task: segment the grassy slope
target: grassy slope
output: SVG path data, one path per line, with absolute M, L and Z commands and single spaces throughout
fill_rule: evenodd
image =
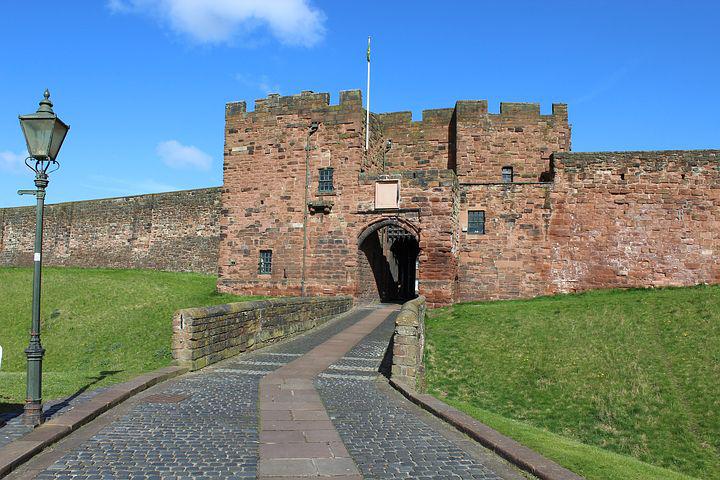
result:
M 623 471 L 621 457 L 602 457 L 602 450 L 577 456 L 577 448 L 547 432 L 701 478 L 720 479 L 720 291 L 720 287 L 698 287 L 678 289 L 615 291 L 602 291 L 529 300 L 464 304 L 432 312 L 427 321 L 428 340 L 427 357 L 429 391 L 504 432 L 526 442 L 546 455 L 590 478 L 671 478 L 669 473 L 653 473 L 649 466 L 642 474 L 633 472 L 637 467 L 630 458 Z
M 171 314 L 179 308 L 226 303 L 247 298 L 215 293 L 215 277 L 206 275 L 135 270 L 115 270 L 60 268 L 43 268 L 42 322 L 41 339 L 46 352 L 43 364 L 43 398 L 48 399 L 70 395 L 89 384 L 93 387 L 125 380 L 138 374 L 168 365 L 171 361 Z M 21 403 L 24 398 L 26 361 L 23 351 L 28 342 L 31 317 L 32 269 L 0 268 L 0 343 L 4 350 L 2 368 L 0 372 L 0 404 Z

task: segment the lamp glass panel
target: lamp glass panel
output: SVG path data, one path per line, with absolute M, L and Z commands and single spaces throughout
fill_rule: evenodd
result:
M 55 160 L 57 156 L 68 131 L 69 127 L 59 120 L 57 118 L 54 123 L 52 138 L 49 150 L 49 155 L 50 159 Z
M 54 118 L 40 119 L 34 119 L 25 119 L 21 120 L 21 124 L 30 156 L 38 158 L 48 158 L 53 130 Z

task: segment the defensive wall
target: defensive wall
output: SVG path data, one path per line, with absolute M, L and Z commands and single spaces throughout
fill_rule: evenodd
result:
M 719 150 L 572 153 L 567 105 L 554 103 L 550 114 L 542 114 L 538 103 L 502 103 L 498 113 L 489 113 L 487 101 L 458 101 L 453 108 L 425 110 L 420 121 L 413 121 L 410 112 L 371 114 L 369 150 L 365 151 L 365 113 L 359 91 L 344 91 L 333 106 L 327 93 L 304 92 L 293 96 L 272 95 L 256 101 L 254 111 L 248 111 L 245 102 L 230 102 L 226 107 L 223 187 L 190 191 L 54 205 L 47 207 L 45 264 L 218 272 L 220 291 L 273 295 L 351 295 L 362 301 L 377 300 L 397 276 L 399 261 L 387 237 L 388 229 L 401 230 L 417 249 L 417 271 L 405 279 L 417 279 L 417 293 L 426 297 L 429 307 L 458 301 L 515 298 L 610 287 L 643 287 L 720 282 L 720 154 Z M 34 216 L 32 207 L 0 209 L 0 265 L 30 265 Z M 396 184 L 397 203 L 390 207 L 377 204 L 379 184 Z M 332 169 L 333 188 L 323 192 L 319 186 L 321 169 Z M 470 214 L 483 212 L 483 232 L 470 228 Z M 273 264 L 266 270 L 260 268 L 262 251 L 271 254 Z
M 43 264 L 48 265 L 86 267 L 137 268 L 177 271 L 189 271 L 216 274 L 219 238 L 220 188 L 202 189 L 46 205 L 44 223 Z M 35 226 L 35 206 L 0 209 L 0 266 L 32 266 Z
M 461 230 L 457 301 L 516 298 L 600 288 L 621 287 L 682 286 L 720 282 L 720 264 L 717 254 L 720 250 L 720 151 L 676 151 L 557 153 L 552 155 L 553 183 L 462 184 L 461 211 L 482 207 L 487 213 L 486 235 L 470 235 Z

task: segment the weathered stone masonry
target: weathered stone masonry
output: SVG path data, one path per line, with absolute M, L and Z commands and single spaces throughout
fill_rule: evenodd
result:
M 552 194 L 553 214 L 550 220 L 550 277 L 553 291 L 581 290 L 611 286 L 623 287 L 646 286 L 688 285 L 700 283 L 719 283 L 720 276 L 720 151 L 668 151 L 656 152 L 573 153 L 555 155 L 556 176 Z
M 412 121 L 410 112 L 372 114 L 370 151 L 364 152 L 364 111 L 359 91 L 341 92 L 339 105 L 329 105 L 329 94 L 307 92 L 291 97 L 271 96 L 256 102 L 254 111 L 248 112 L 244 102 L 229 103 L 226 112 L 225 167 L 218 284 L 221 290 L 262 294 L 299 294 L 303 284 L 303 251 L 306 244 L 304 284 L 308 294 L 350 294 L 362 299 L 381 298 L 394 288 L 396 294 L 404 287 L 386 279 L 398 280 L 402 253 L 393 250 L 392 228 L 399 228 L 415 239 L 418 250 L 418 290 L 432 306 L 467 300 L 513 298 L 605 287 L 684 285 L 720 281 L 717 254 L 719 246 L 718 151 L 570 153 L 570 129 L 566 105 L 554 104 L 550 115 L 542 115 L 538 104 L 503 103 L 498 114 L 489 113 L 486 101 L 459 101 L 454 108 L 424 111 L 422 121 Z M 378 208 L 375 196 L 376 184 L 398 181 L 400 202 L 392 208 Z M 485 234 L 468 231 L 468 211 L 484 211 Z M 333 168 L 334 190 L 330 193 L 318 191 L 320 168 Z M 272 269 L 267 275 L 258 271 L 259 250 L 272 251 Z M 308 198 L 305 193 L 306 153 L 308 165 Z M 502 177 L 508 167 L 512 169 L 512 179 Z M 311 213 L 305 222 L 303 214 L 307 204 Z
M 183 309 L 176 312 L 173 316 L 173 358 L 181 365 L 196 370 L 246 351 L 256 349 L 309 330 L 352 308 L 352 297 L 346 296 L 316 298 L 289 298 L 242 302 L 215 306 Z
M 176 271 L 190 271 L 215 274 L 217 270 L 217 256 L 219 240 L 220 188 L 203 189 L 57 204 L 46 206 L 44 228 L 43 261 L 45 265 L 88 267 L 141 268 Z M 34 240 L 35 206 L 0 209 L 0 266 L 31 266 Z
M 430 307 L 460 301 L 525 297 L 598 288 L 720 283 L 720 151 L 688 151 L 570 153 L 571 133 L 566 105 L 555 103 L 547 116 L 533 103 L 501 103 L 499 113 L 490 113 L 486 101 L 458 101 L 453 108 L 423 111 L 422 121 L 413 121 L 410 112 L 371 114 L 370 150 L 364 148 L 365 113 L 359 91 L 344 91 L 337 105 L 331 105 L 327 93 L 304 92 L 295 96 L 272 95 L 256 101 L 254 111 L 248 111 L 245 102 L 230 102 L 226 107 L 224 187 L 53 205 L 47 208 L 44 248 L 46 264 L 94 267 L 142 268 L 219 273 L 218 289 L 245 294 L 300 295 L 351 295 L 361 301 L 408 299 L 417 293 L 425 296 Z M 0 209 L 0 265 L 30 265 L 34 214 L 32 207 Z M 319 183 L 321 169 L 332 168 L 333 188 L 323 192 Z M 484 233 L 473 232 L 470 223 L 484 213 Z M 261 250 L 272 263 L 261 267 Z
M 392 355 L 391 377 L 393 381 L 402 383 L 419 391 L 423 391 L 425 387 L 424 383 L 424 368 L 425 324 L 426 303 L 424 296 L 420 296 L 403 304 L 402 308 L 395 321 L 395 331 L 393 336 Z

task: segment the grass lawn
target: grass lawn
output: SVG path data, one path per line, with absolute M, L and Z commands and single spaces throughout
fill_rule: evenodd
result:
M 459 304 L 430 312 L 427 321 L 427 379 L 429 392 L 589 479 L 660 479 L 687 478 L 720 479 L 720 286 L 650 290 L 600 291 L 527 300 Z
M 44 400 L 68 396 L 86 387 L 93 388 L 126 380 L 139 374 L 169 365 L 171 360 L 172 313 L 179 308 L 227 303 L 253 298 L 215 293 L 216 277 L 207 275 L 136 270 L 53 268 L 44 267 L 41 318 L 41 339 L 46 352 L 43 363 L 43 396 Z M 0 268 L 0 345 L 4 348 L 0 379 L 0 410 L 13 409 L 25 400 L 25 350 L 28 343 L 31 320 L 32 268 Z

